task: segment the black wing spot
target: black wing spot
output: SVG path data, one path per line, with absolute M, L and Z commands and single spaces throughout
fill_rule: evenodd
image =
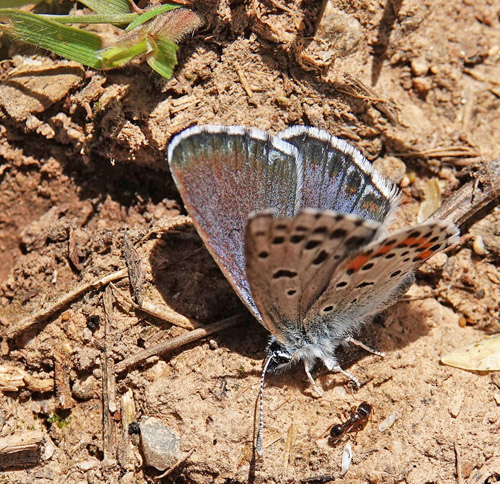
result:
M 297 272 L 284 269 L 280 269 L 273 274 L 273 279 L 284 278 L 293 278 L 297 276 Z
M 347 286 L 348 283 L 344 281 L 337 283 L 336 287 L 338 288 L 342 288 L 346 286 Z
M 357 219 L 354 223 L 355 227 L 361 227 L 359 226 L 363 225 L 364 221 L 363 219 Z
M 403 257 L 409 254 L 410 251 L 408 250 L 405 251 L 400 254 L 402 257 Z
M 280 230 L 286 230 L 288 226 L 285 224 L 276 224 L 275 227 L 275 229 Z
M 399 273 L 400 275 L 402 271 L 400 270 L 398 270 L 396 271 L 391 274 L 390 275 L 391 278 L 393 278 L 399 275 Z
M 441 248 L 441 244 L 437 244 L 433 246 L 429 249 L 429 250 L 433 252 L 434 252 L 440 249 Z
M 437 241 L 438 239 L 439 241 L 439 236 L 436 236 L 432 238 L 428 241 L 431 243 L 433 243 Z
M 404 260 L 403 258 L 403 263 L 407 263 L 410 259 L 411 258 L 405 258 Z
M 320 226 L 316 228 L 312 231 L 312 234 L 325 234 L 327 230 L 327 227 L 325 226 Z
M 362 271 L 366 271 L 370 269 L 374 266 L 374 263 L 371 262 L 366 264 L 361 268 Z
M 353 237 L 349 237 L 345 242 L 345 245 L 348 247 L 354 247 L 362 245 L 366 242 L 366 237 L 361 237 L 351 236 Z
M 408 238 L 416 238 L 420 236 L 421 232 L 417 230 L 412 232 L 408 235 Z
M 351 300 L 350 303 L 351 304 L 355 304 L 358 300 L 359 299 L 355 298 Z
M 355 287 L 358 289 L 364 288 L 365 287 L 372 286 L 375 284 L 372 282 L 363 282 L 359 284 Z
M 309 230 L 308 227 L 302 226 L 301 227 L 300 225 L 295 227 L 295 230 L 301 232 L 307 232 Z
M 424 233 L 423 237 L 424 239 L 428 239 L 433 233 L 433 230 L 428 231 L 425 235 Z
M 272 239 L 272 244 L 275 245 L 279 245 L 283 243 L 284 243 L 285 239 L 286 238 L 282 236 L 278 236 Z
M 264 259 L 268 257 L 269 256 L 269 252 L 265 251 L 261 251 L 263 252 L 258 253 L 258 257 L 262 259 Z
M 345 216 L 341 214 L 338 214 L 334 216 L 334 220 L 337 222 L 339 222 L 345 219 Z
M 329 305 L 331 306 L 327 306 L 323 308 L 323 312 L 329 312 L 333 310 L 333 306 Z
M 294 296 L 292 295 L 296 294 L 297 291 L 293 289 L 289 290 L 287 292 L 288 297 L 289 296 Z
M 419 247 L 419 243 L 415 243 L 409 246 L 412 250 L 413 249 Z
M 343 238 L 347 235 L 347 231 L 343 229 L 336 229 L 330 233 L 329 238 L 331 240 L 341 238 Z
M 321 245 L 322 241 L 314 240 L 310 240 L 306 243 L 305 248 L 306 250 L 310 250 L 315 248 Z
M 350 276 L 355 272 L 355 270 L 351 268 L 349 269 L 347 269 L 346 274 Z
M 389 254 L 385 255 L 385 258 L 388 259 L 393 259 L 391 258 L 395 257 L 396 254 L 394 253 L 387 253 Z
M 329 255 L 327 251 L 321 250 L 314 260 L 312 262 L 313 265 L 318 265 L 322 263 L 327 259 Z
M 300 234 L 295 234 L 291 236 L 290 241 L 290 242 L 295 244 L 299 243 L 304 240 L 305 236 L 306 235 Z

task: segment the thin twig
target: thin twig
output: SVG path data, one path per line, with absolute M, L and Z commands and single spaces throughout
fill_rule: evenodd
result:
M 155 480 L 159 480 L 167 476 L 181 464 L 184 462 L 194 453 L 195 449 L 193 448 L 184 456 L 180 458 L 169 468 L 163 473 L 158 476 L 155 477 Z
M 114 284 L 110 284 L 120 304 L 125 305 L 125 304 L 135 309 L 155 317 L 175 326 L 190 330 L 203 326 L 196 322 L 196 321 L 186 317 L 176 312 L 164 305 L 160 306 L 147 301 L 143 301 L 141 306 L 137 305 L 123 290 L 118 289 Z
M 112 415 L 116 410 L 115 391 L 115 381 L 114 362 L 111 356 L 112 346 L 111 336 L 113 298 L 111 289 L 108 285 L 103 295 L 103 303 L 105 320 L 104 343 L 104 354 L 102 367 L 103 371 L 102 391 L 103 413 L 103 445 L 104 461 L 110 463 L 116 461 L 116 435 L 114 423 Z
M 432 218 L 449 220 L 460 226 L 464 225 L 472 219 L 481 210 L 488 205 L 496 200 L 500 195 L 500 158 L 484 164 L 476 176 L 476 179 L 469 182 L 452 194 L 432 216 Z
M 461 457 L 457 443 L 456 441 L 454 444 L 455 455 L 456 459 L 456 464 L 457 484 L 463 484 L 462 469 Z
M 222 330 L 246 320 L 246 315 L 240 314 L 206 326 L 202 328 L 198 328 L 180 336 L 174 338 L 168 341 L 160 343 L 148 349 L 142 351 L 130 357 L 123 360 L 115 365 L 115 372 L 118 374 L 133 366 L 154 356 L 158 356 L 174 350 L 185 345 L 200 339 L 211 334 Z
M 70 304 L 74 300 L 78 298 L 90 290 L 94 289 L 99 289 L 112 282 L 127 276 L 127 269 L 122 269 L 93 281 L 84 283 L 64 295 L 49 307 L 39 311 L 33 315 L 25 318 L 11 327 L 7 331 L 7 338 L 12 339 L 18 336 L 38 324 L 46 320 Z

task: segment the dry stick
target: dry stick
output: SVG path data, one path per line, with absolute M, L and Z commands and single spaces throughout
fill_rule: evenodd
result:
M 112 300 L 112 289 L 108 286 L 104 292 L 103 297 L 103 302 L 105 321 L 104 344 L 104 355 L 102 367 L 103 373 L 102 390 L 103 416 L 103 443 L 104 461 L 108 463 L 113 463 L 116 459 L 116 435 L 112 413 L 116 412 L 115 389 L 115 381 L 114 362 L 111 356 L 112 347 L 111 336 L 112 314 L 113 303 Z
M 74 300 L 86 293 L 91 289 L 98 289 L 112 282 L 127 276 L 127 269 L 123 269 L 91 282 L 84 283 L 71 291 L 67 293 L 48 308 L 40 310 L 32 316 L 27 317 L 15 324 L 7 330 L 7 337 L 11 340 L 41 322 L 43 322 L 68 305 Z
M 167 476 L 172 472 L 181 464 L 184 462 L 194 453 L 195 449 L 193 448 L 184 456 L 180 458 L 170 467 L 163 473 L 153 479 L 158 480 L 159 480 Z
M 246 314 L 239 314 L 206 326 L 203 328 L 199 328 L 182 335 L 156 345 L 146 350 L 141 351 L 130 357 L 123 360 L 115 365 L 115 372 L 118 374 L 133 366 L 154 356 L 158 356 L 200 339 L 211 334 L 222 330 L 246 320 Z
M 130 307 L 155 317 L 175 326 L 190 330 L 203 326 L 193 320 L 174 311 L 167 306 L 154 304 L 144 300 L 141 305 L 138 305 L 121 290 L 111 283 L 110 286 L 112 287 L 115 297 L 122 306 L 126 304 Z
M 463 186 L 450 197 L 443 204 L 432 216 L 433 219 L 445 219 L 453 222 L 460 227 L 469 221 L 481 210 L 500 196 L 500 157 L 486 164 L 485 162 L 474 179 Z

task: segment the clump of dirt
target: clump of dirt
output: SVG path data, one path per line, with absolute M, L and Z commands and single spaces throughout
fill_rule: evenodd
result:
M 0 365 L 0 446 L 31 445 L 24 455 L 0 453 L 4 482 L 132 482 L 151 480 L 162 473 L 145 462 L 136 425 L 144 417 L 157 417 L 180 441 L 170 474 L 160 482 L 327 482 L 414 483 L 495 482 L 500 473 L 497 436 L 500 429 L 500 378 L 497 373 L 467 372 L 439 364 L 443 354 L 500 330 L 500 209 L 490 207 L 465 227 L 461 245 L 425 264 L 406 297 L 364 328 L 359 339 L 387 354 L 384 359 L 350 347 L 339 352 L 341 364 L 363 382 L 359 391 L 351 387 L 344 376 L 318 368 L 314 375 L 325 396 L 317 399 L 301 368 L 270 377 L 266 383 L 264 453 L 259 459 L 253 454 L 254 414 L 268 332 L 251 319 L 188 222 L 165 161 L 165 149 L 173 135 L 196 123 L 241 124 L 275 132 L 294 124 L 314 125 L 352 143 L 381 168 L 393 173 L 404 194 L 395 227 L 416 223 L 428 181 L 436 178 L 442 200 L 451 199 L 483 164 L 499 156 L 500 108 L 500 12 L 495 2 L 350 1 L 229 2 L 222 0 L 208 10 L 206 27 L 181 43 L 173 80 L 160 79 L 141 63 L 102 74 L 10 43 L 8 61 L 3 61 L 0 91 L 0 321 L 3 334 Z M 374 408 L 367 427 L 331 446 L 326 437 L 330 426 L 340 422 L 363 400 Z M 241 313 L 243 322 L 184 345 L 181 339 L 196 327 L 218 321 Z M 130 357 L 173 340 L 173 351 L 129 365 Z M 353 459 L 345 475 L 340 475 L 342 453 L 349 442 Z M 145 310 L 138 310 L 131 285 L 141 292 Z M 472 243 L 481 234 L 486 251 L 479 254 Z M 138 263 L 143 269 L 127 279 L 127 267 Z M 123 250 L 127 239 L 136 249 Z

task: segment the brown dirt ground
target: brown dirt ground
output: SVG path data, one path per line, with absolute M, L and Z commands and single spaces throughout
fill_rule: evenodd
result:
M 141 63 L 111 72 L 94 72 L 2 39 L 3 58 L 0 92 L 0 319 L 4 332 L 24 318 L 33 315 L 85 281 L 94 281 L 125 266 L 121 243 L 125 233 L 136 245 L 145 269 L 144 297 L 206 324 L 244 310 L 193 229 L 185 227 L 139 242 L 144 235 L 184 211 L 165 162 L 164 150 L 173 135 L 194 123 L 248 124 L 275 132 L 295 123 L 318 126 L 357 145 L 370 160 L 404 161 L 411 184 L 407 186 L 399 223 L 415 223 L 427 180 L 439 178 L 444 198 L 450 197 L 480 162 L 500 156 L 500 4 L 495 0 L 430 1 L 414 0 L 333 0 L 340 22 L 332 34 L 333 17 L 319 24 L 320 0 L 258 0 L 250 2 L 221 0 L 208 11 L 208 26 L 181 43 L 179 63 L 172 81 L 161 79 Z M 48 320 L 12 340 L 2 339 L 0 363 L 3 374 L 20 374 L 0 401 L 0 438 L 38 431 L 44 435 L 44 452 L 38 465 L 0 472 L 0 483 L 150 482 L 160 473 L 144 464 L 136 436 L 123 437 L 120 417 L 125 395 L 133 397 L 135 410 L 128 420 L 157 416 L 181 437 L 181 457 L 194 448 L 194 452 L 161 482 L 225 483 L 256 482 L 302 482 L 311 477 L 333 475 L 338 482 L 403 483 L 482 483 L 500 480 L 500 378 L 497 373 L 474 373 L 440 365 L 440 356 L 453 349 L 499 331 L 500 210 L 497 206 L 465 232 L 483 235 L 489 255 L 476 255 L 467 239 L 457 249 L 419 271 L 417 284 L 409 291 L 414 300 L 397 303 L 363 331 L 359 338 L 387 353 L 385 360 L 358 350 L 341 352 L 342 365 L 364 382 L 355 392 L 342 376 L 317 368 L 316 377 L 326 394 L 316 399 L 301 368 L 269 379 L 266 388 L 265 455 L 251 463 L 254 411 L 267 335 L 252 319 L 117 376 L 112 420 L 118 453 L 103 461 L 102 368 L 106 355 L 116 363 L 143 349 L 186 332 L 116 302 L 106 342 L 102 290 L 89 290 Z M 325 431 L 362 400 L 374 406 L 373 418 L 351 443 L 354 457 L 345 477 L 339 475 L 345 441 L 331 448 L 323 437 Z M 382 433 L 379 424 L 396 411 L 397 419 L 390 429 Z M 130 291 L 126 278 L 113 291 Z

